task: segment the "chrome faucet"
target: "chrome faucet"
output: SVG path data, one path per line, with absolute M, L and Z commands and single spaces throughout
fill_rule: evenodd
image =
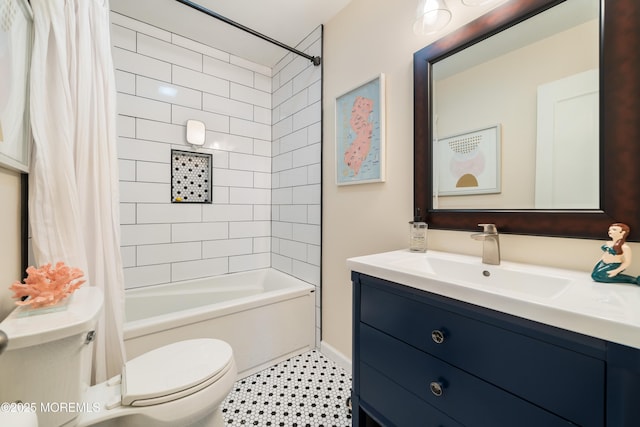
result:
M 477 225 L 484 228 L 482 233 L 471 234 L 471 238 L 479 241 L 483 241 L 483 249 L 482 262 L 486 264 L 496 265 L 500 265 L 500 256 L 499 235 L 495 224 L 479 224 Z

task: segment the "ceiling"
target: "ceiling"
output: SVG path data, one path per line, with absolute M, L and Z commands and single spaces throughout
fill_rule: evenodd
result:
M 272 67 L 286 54 L 286 50 L 256 37 L 174 0 L 110 0 L 111 10 L 208 45 L 259 64 Z M 197 4 L 288 45 L 294 47 L 320 25 L 327 22 L 348 4 L 351 0 L 192 0 Z

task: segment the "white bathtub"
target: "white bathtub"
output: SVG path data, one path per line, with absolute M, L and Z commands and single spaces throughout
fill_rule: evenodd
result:
M 240 378 L 250 375 L 268 366 L 314 348 L 315 344 L 315 305 L 314 286 L 274 269 L 257 270 L 183 282 L 126 290 L 126 321 L 124 329 L 125 348 L 129 359 L 163 345 L 185 339 L 205 337 L 219 338 L 229 343 L 233 348 Z

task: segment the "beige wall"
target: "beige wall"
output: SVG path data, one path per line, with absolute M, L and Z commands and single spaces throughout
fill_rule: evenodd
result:
M 4 318 L 13 307 L 12 293 L 7 289 L 12 283 L 21 278 L 20 239 L 21 220 L 20 215 L 20 174 L 0 167 L 0 197 L 2 201 L 0 205 L 0 223 L 2 229 L 0 243 L 0 321 Z
M 342 12 L 324 26 L 324 68 L 323 229 L 322 292 L 322 341 L 351 358 L 351 295 L 350 274 L 344 261 L 350 257 L 408 247 L 408 221 L 412 218 L 413 128 L 413 91 L 412 54 L 433 41 L 434 37 L 413 35 L 411 27 L 418 0 L 401 0 L 394 2 L 383 0 L 353 0 Z M 380 73 L 386 76 L 386 100 L 387 181 L 382 183 L 337 187 L 335 183 L 335 148 L 334 103 L 335 97 Z M 556 266 L 589 271 L 600 256 L 599 241 L 508 235 L 502 235 L 501 240 L 503 259 Z M 481 244 L 468 238 L 470 233 L 430 230 L 428 236 L 430 249 L 481 255 Z M 467 8 L 450 0 L 449 5 L 454 11 L 454 20 L 447 28 L 447 32 L 483 13 L 487 8 Z M 640 275 L 640 261 L 626 272 Z M 632 248 L 640 258 L 640 244 L 631 244 Z M 608 230 L 603 230 L 604 241 Z

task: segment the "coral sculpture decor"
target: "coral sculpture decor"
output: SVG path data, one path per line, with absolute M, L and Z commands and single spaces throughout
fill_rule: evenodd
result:
M 27 305 L 33 308 L 37 308 L 55 305 L 71 294 L 83 284 L 86 280 L 80 280 L 84 274 L 81 269 L 67 266 L 62 262 L 58 262 L 52 269 L 51 264 L 46 264 L 38 268 L 31 266 L 26 269 L 27 277 L 24 281 L 24 284 L 18 280 L 9 287 L 14 293 L 13 297 L 19 299 L 15 305 Z

